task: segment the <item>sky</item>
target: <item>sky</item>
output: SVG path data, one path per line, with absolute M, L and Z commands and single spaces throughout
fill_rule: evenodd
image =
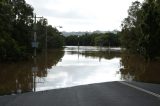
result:
M 106 31 L 120 30 L 121 28 L 121 24 L 124 18 L 126 18 L 128 14 L 127 11 L 131 5 L 132 2 L 136 0 L 26 0 L 27 3 L 31 5 L 34 9 L 34 11 L 37 15 L 38 16 L 42 16 L 48 19 L 48 24 L 53 25 L 51 26 L 56 27 L 61 31 L 65 31 L 69 32 L 74 31 L 93 31 L 97 30 Z M 61 26 L 64 28 L 59 28 L 56 26 Z M 144 0 L 138 0 L 141 2 Z

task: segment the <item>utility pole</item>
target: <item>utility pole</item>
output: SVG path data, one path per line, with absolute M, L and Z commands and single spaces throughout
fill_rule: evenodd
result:
M 37 31 L 36 24 L 36 14 L 34 17 L 34 40 L 33 41 L 34 45 L 33 43 L 34 51 L 34 55 L 36 58 L 36 48 L 38 48 L 37 38 L 36 29 Z
M 33 77 L 33 90 L 35 93 L 36 89 L 36 77 L 38 69 L 37 64 L 37 60 L 36 53 L 37 55 L 36 50 L 38 48 L 37 35 L 37 29 L 36 25 L 37 19 L 38 18 L 42 19 L 44 17 L 37 17 L 35 13 L 35 16 L 33 17 L 34 19 L 34 27 L 33 28 L 34 32 L 33 39 L 32 46 L 34 49 L 34 66 L 32 67 Z
M 33 39 L 32 46 L 34 49 L 34 57 L 36 57 L 36 53 L 37 55 L 36 50 L 38 48 L 37 35 L 37 31 L 36 33 L 37 29 L 36 24 L 37 18 L 43 19 L 42 18 L 44 17 L 37 17 L 35 13 L 34 20 L 34 29 L 33 27 L 34 31 Z
M 45 32 L 45 52 L 44 50 L 45 54 L 45 71 L 47 71 L 47 33 L 48 35 L 47 30 L 47 26 L 48 22 L 47 19 L 44 19 L 45 23 L 46 21 Z

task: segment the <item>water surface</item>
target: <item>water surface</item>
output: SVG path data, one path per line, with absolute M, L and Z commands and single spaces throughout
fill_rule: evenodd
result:
M 154 83 L 160 83 L 160 62 L 157 61 L 147 62 L 141 57 L 127 53 L 127 52 L 123 51 L 119 48 L 110 48 L 110 49 L 103 47 L 95 47 L 87 46 L 89 47 L 79 46 L 81 47 L 73 46 L 68 46 L 63 49 L 51 50 L 43 52 L 36 57 L 31 59 L 27 61 L 19 62 L 6 63 L 0 64 L 0 95 L 13 94 L 28 92 L 42 91 L 44 90 L 64 88 L 69 87 L 88 84 L 116 81 L 120 81 L 124 80 L 131 81 L 133 80 L 138 81 Z
M 42 90 L 51 89 L 68 87 L 80 85 L 96 83 L 103 82 L 113 81 L 117 81 L 121 80 L 119 71 L 120 65 L 120 57 L 116 56 L 116 54 L 109 55 L 108 48 L 88 47 L 66 47 L 64 51 L 65 53 L 60 62 L 51 68 L 47 70 L 48 72 L 47 78 L 46 76 L 44 79 L 44 83 L 37 83 L 36 88 L 37 91 Z M 116 47 L 112 50 L 116 51 Z M 120 52 L 119 50 L 116 52 Z

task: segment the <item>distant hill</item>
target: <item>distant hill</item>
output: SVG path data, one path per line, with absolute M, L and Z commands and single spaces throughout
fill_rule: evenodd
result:
M 61 33 L 65 36 L 75 35 L 79 35 L 79 36 L 83 35 L 87 33 L 92 33 L 90 32 L 66 32 L 64 31 Z
M 97 31 L 89 32 L 88 31 L 82 32 L 68 32 L 64 31 L 61 33 L 65 36 L 75 35 L 79 36 L 83 35 L 87 33 L 87 34 L 96 33 L 117 33 L 117 30 L 111 31 L 103 31 L 95 30 Z

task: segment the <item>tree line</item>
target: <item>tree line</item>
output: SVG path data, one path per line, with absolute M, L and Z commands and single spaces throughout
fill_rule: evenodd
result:
M 133 2 L 128 11 L 128 17 L 124 19 L 122 25 L 121 38 L 121 42 L 122 46 L 126 48 L 128 50 L 133 53 L 139 54 L 143 56 L 148 60 L 155 59 L 155 58 L 160 56 L 160 48 L 159 50 L 160 44 L 160 0 L 146 0 L 142 3 L 141 3 L 137 1 Z
M 33 18 L 34 14 L 33 12 L 34 8 L 29 4 L 27 4 L 25 0 L 1 0 L 0 3 L 0 61 L 13 60 L 22 59 L 26 58 L 32 54 L 33 50 L 31 43 L 33 40 L 33 34 L 34 30 L 33 29 L 34 25 L 34 21 Z M 43 48 L 45 44 L 45 39 L 46 29 L 48 33 L 47 32 L 48 39 L 47 44 L 49 48 L 58 48 L 63 46 L 63 37 L 59 31 L 55 28 L 50 25 L 47 25 L 47 24 L 44 19 L 40 19 L 42 20 L 38 20 L 36 24 L 37 40 L 39 42 L 39 46 L 38 50 L 41 51 Z
M 80 36 L 74 35 L 66 36 L 65 39 L 65 44 L 71 46 L 78 46 L 76 45 L 85 46 L 110 46 L 115 47 L 120 46 L 120 42 L 119 35 L 118 33 L 114 34 L 116 33 L 93 33 L 89 34 L 87 33 L 85 34 Z

